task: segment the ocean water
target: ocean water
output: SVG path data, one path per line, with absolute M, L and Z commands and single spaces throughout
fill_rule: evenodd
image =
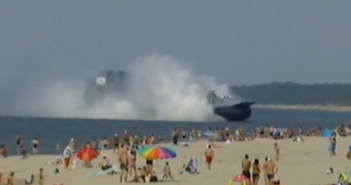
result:
M 126 130 L 132 134 L 141 135 L 154 133 L 156 137 L 159 135 L 170 141 L 170 136 L 171 132 L 175 127 L 188 130 L 193 129 L 198 129 L 203 130 L 229 127 L 231 130 L 244 125 L 249 130 L 253 130 L 259 126 L 269 125 L 293 128 L 301 126 L 306 129 L 317 126 L 329 127 L 330 128 L 338 125 L 351 123 L 351 113 L 346 113 L 315 111 L 285 110 L 261 109 L 254 109 L 251 117 L 248 121 L 242 122 L 178 122 L 160 121 L 116 120 L 96 120 L 74 119 L 42 118 L 10 117 L 0 117 L 0 144 L 6 144 L 10 149 L 10 154 L 14 154 L 15 150 L 15 137 L 17 134 L 21 135 L 27 148 L 31 148 L 29 144 L 34 137 L 38 137 L 41 144 L 40 153 L 49 154 L 57 154 L 56 147 L 57 142 L 61 145 L 66 144 L 70 138 L 74 137 L 78 143 L 83 143 L 95 139 L 99 139 L 105 136 L 111 137 L 116 133 L 121 134 Z

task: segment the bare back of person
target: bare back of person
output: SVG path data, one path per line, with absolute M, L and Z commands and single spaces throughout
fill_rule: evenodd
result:
M 208 156 L 213 157 L 214 156 L 214 152 L 212 148 L 210 148 L 205 151 L 205 156 Z
M 213 150 L 211 145 L 208 145 L 210 146 L 206 149 L 205 154 L 205 158 L 209 171 L 211 168 L 211 164 L 213 160 L 214 156 L 214 150 Z
M 247 178 L 251 180 L 251 171 L 250 173 L 251 165 L 251 161 L 248 159 L 246 158 L 242 160 L 242 175 L 243 175 Z
M 123 145 L 122 144 L 120 149 L 119 147 L 118 154 L 118 160 L 120 164 L 120 172 L 121 170 L 120 177 L 120 182 L 122 183 L 127 181 L 127 177 L 128 161 L 128 153 L 127 148 Z
M 270 185 L 274 182 L 271 181 L 274 179 L 274 175 L 275 175 L 277 171 L 277 167 L 275 163 L 272 161 L 270 160 L 266 162 L 264 166 L 264 170 L 268 181 Z

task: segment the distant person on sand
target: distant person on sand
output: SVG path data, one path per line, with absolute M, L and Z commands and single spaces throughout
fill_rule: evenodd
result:
M 174 128 L 173 132 L 172 130 L 172 137 L 173 145 L 178 145 L 179 133 L 179 132 L 177 128 Z
M 208 169 L 209 171 L 211 168 L 211 164 L 213 160 L 214 156 L 214 151 L 211 144 L 209 145 L 208 146 L 205 152 L 205 158 Z
M 263 164 L 263 168 L 266 178 L 265 177 L 266 181 L 266 183 L 264 184 L 269 185 L 273 185 L 273 181 L 274 177 L 278 170 L 278 168 L 274 162 L 269 158 L 266 158 L 266 161 L 264 165 Z
M 21 152 L 20 152 L 22 156 L 22 160 L 23 159 L 29 158 L 28 157 L 27 151 L 24 145 L 22 144 L 21 143 L 19 148 Z
M 36 137 L 31 141 L 32 147 L 32 154 L 34 155 L 38 153 L 39 142 L 37 138 Z
M 329 148 L 330 156 L 335 156 L 336 154 L 336 145 L 337 141 L 336 140 L 336 136 L 335 131 L 332 136 L 330 138 L 330 143 Z
M 121 144 L 120 148 L 118 150 L 118 160 L 120 164 L 120 183 L 128 182 L 127 181 L 127 175 L 128 159 L 128 153 L 127 149 L 124 144 Z
M 260 164 L 258 159 L 255 159 L 253 163 L 252 164 L 252 184 L 254 185 L 258 185 L 260 176 L 261 169 Z
M 277 162 L 278 160 L 279 162 L 280 153 L 280 149 L 278 143 L 274 143 L 275 157 Z
M 245 154 L 244 159 L 242 161 L 242 175 L 244 175 L 248 180 L 249 178 L 249 184 L 251 184 L 251 175 L 250 171 L 251 167 L 251 161 L 249 159 L 249 155 L 247 154 Z
M 74 155 L 76 146 L 74 138 L 71 138 L 68 144 L 70 148 L 72 154 Z

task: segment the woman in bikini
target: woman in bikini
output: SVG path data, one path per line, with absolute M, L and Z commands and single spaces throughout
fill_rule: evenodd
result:
M 255 159 L 252 165 L 252 179 L 253 185 L 258 185 L 259 180 L 260 176 L 261 169 L 260 164 L 258 159 Z
M 135 150 L 131 149 L 131 150 L 128 156 L 128 170 L 129 176 L 134 178 L 136 175 L 136 154 Z

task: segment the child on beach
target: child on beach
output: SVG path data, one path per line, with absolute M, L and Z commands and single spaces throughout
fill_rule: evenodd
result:
M 163 168 L 163 174 L 162 179 L 165 180 L 173 180 L 173 175 L 172 177 L 171 169 L 168 162 L 165 162 L 165 166 Z

